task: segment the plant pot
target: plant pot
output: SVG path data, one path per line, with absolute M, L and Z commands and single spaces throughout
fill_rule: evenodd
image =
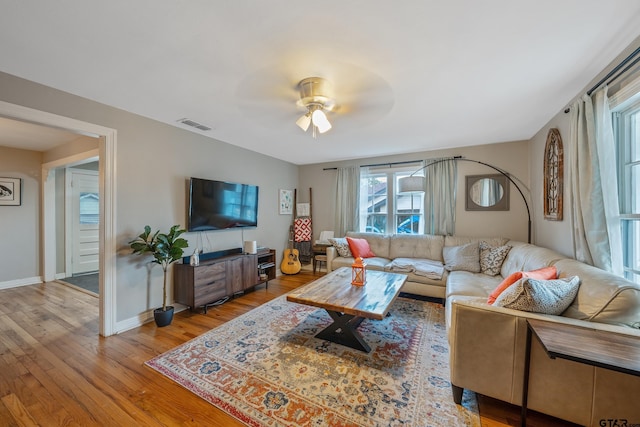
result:
M 161 307 L 154 310 L 154 318 L 155 322 L 158 327 L 162 327 L 170 325 L 172 321 L 174 312 L 174 306 L 167 306 L 164 312 Z

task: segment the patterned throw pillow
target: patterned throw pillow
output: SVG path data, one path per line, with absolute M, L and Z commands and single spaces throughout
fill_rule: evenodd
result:
M 500 295 L 492 305 L 523 311 L 555 315 L 559 315 L 566 310 L 576 297 L 580 283 L 580 278 L 576 276 L 566 278 L 551 280 L 542 280 L 530 278 L 524 278 L 515 283 L 500 294 Z
M 467 271 L 476 273 L 480 272 L 479 253 L 479 245 L 475 242 L 474 242 L 460 246 L 445 246 L 443 249 L 443 256 L 445 263 L 445 268 L 449 271 Z
M 512 247 L 507 245 L 496 247 L 491 246 L 490 244 L 484 241 L 480 241 L 479 245 L 480 251 L 480 262 L 481 272 L 491 276 L 495 276 L 499 274 L 503 263 L 507 255 Z
M 336 249 L 339 255 L 343 257 L 352 257 L 352 254 L 350 250 L 349 245 L 346 238 L 330 238 L 329 241 Z

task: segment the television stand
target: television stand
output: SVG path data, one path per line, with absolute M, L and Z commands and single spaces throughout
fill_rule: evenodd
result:
M 258 264 L 258 271 L 259 283 L 265 283 L 265 287 L 268 288 L 268 284 L 269 280 L 275 279 L 276 275 L 276 254 L 275 250 L 266 248 L 260 248 L 263 250 L 259 250 L 257 254 Z
M 265 248 L 256 254 L 245 254 L 234 249 L 226 251 L 219 251 L 212 254 L 204 254 L 200 257 L 201 261 L 196 267 L 189 264 L 189 257 L 185 257 L 182 264 L 175 264 L 174 269 L 174 301 L 187 306 L 193 311 L 196 307 L 203 307 L 205 315 L 209 306 L 219 305 L 236 295 L 243 293 L 259 284 L 264 283 L 268 285 L 268 281 L 275 278 L 275 250 Z

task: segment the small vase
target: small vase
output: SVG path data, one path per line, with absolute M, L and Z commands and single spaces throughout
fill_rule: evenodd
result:
M 154 310 L 154 318 L 155 322 L 158 327 L 162 327 L 170 325 L 172 321 L 174 312 L 174 306 L 167 306 L 164 312 L 161 307 Z

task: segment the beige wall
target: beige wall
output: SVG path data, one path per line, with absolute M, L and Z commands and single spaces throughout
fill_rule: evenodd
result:
M 40 183 L 42 156 L 40 152 L 3 147 L 0 147 L 0 177 L 21 178 L 22 182 L 22 197 L 20 206 L 0 206 L 0 271 L 0 283 L 9 282 L 22 284 L 33 283 L 33 279 L 41 275 L 40 264 L 40 220 L 39 216 L 40 204 Z
M 258 185 L 260 194 L 258 227 L 243 232 L 235 230 L 231 231 L 208 232 L 202 236 L 207 251 L 242 246 L 242 240 L 257 240 L 259 245 L 277 249 L 279 263 L 286 244 L 291 217 L 278 214 L 278 188 L 292 189 L 296 187 L 298 176 L 297 166 L 190 132 L 12 76 L 0 72 L 0 99 L 4 101 L 110 128 L 117 129 L 116 166 L 116 228 L 118 251 L 116 266 L 116 322 L 125 321 L 136 317 L 161 304 L 162 273 L 160 268 L 152 268 L 149 276 L 142 258 L 131 256 L 127 243 L 147 225 L 165 230 L 174 224 L 186 225 L 186 181 L 192 176 Z M 193 251 L 198 235 L 190 232 L 187 236 Z M 31 250 L 37 250 L 38 242 L 33 240 L 29 245 Z M 22 274 L 11 270 L 11 279 Z
M 322 170 L 340 166 L 373 164 L 414 160 L 461 155 L 466 158 L 484 162 L 506 170 L 524 183 L 523 190 L 528 197 L 526 189 L 529 185 L 529 150 L 527 141 L 513 142 L 433 151 L 401 156 L 380 157 L 333 163 L 328 163 L 300 166 L 299 187 L 302 201 L 307 201 L 309 186 L 313 191 L 313 219 L 314 239 L 323 230 L 333 230 L 336 170 Z M 500 236 L 523 241 L 527 241 L 527 212 L 523 199 L 511 183 L 510 191 L 510 210 L 498 212 L 465 211 L 465 176 L 470 175 L 498 173 L 492 169 L 483 165 L 460 161 L 458 165 L 458 180 L 456 214 L 456 234 L 472 236 Z
M 571 204 L 571 190 L 569 186 L 569 178 L 570 128 L 569 113 L 560 112 L 532 138 L 530 145 L 530 154 L 533 203 L 536 208 L 533 215 L 534 229 L 534 240 L 538 245 L 551 248 L 562 254 L 573 257 L 573 242 L 571 220 L 572 209 Z M 545 146 L 548 133 L 551 128 L 557 128 L 561 136 L 564 150 L 563 211 L 563 219 L 559 221 L 544 220 L 544 201 L 543 186 L 544 178 L 543 171 Z

